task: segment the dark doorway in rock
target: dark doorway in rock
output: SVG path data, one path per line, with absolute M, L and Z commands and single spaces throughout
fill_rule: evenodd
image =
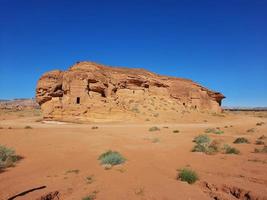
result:
M 76 104 L 80 104 L 80 97 L 77 97 L 76 100 Z

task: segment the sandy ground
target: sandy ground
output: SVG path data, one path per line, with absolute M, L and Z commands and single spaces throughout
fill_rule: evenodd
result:
M 251 114 L 246 115 L 241 113 L 236 114 L 229 113 L 222 116 L 210 116 L 184 123 L 160 124 L 141 123 L 137 124 L 74 124 L 49 122 L 51 123 L 42 123 L 39 116 L 20 116 L 4 114 L 0 116 L 0 144 L 14 148 L 18 154 L 24 157 L 14 167 L 8 168 L 0 173 L 0 199 L 5 200 L 14 195 L 29 189 L 42 186 L 47 188 L 34 191 L 16 199 L 21 200 L 33 200 L 49 192 L 58 191 L 62 200 L 80 200 L 87 195 L 95 193 L 97 200 L 190 200 L 214 199 L 211 191 L 221 193 L 227 199 L 237 199 L 236 195 L 221 191 L 226 188 L 249 192 L 253 196 L 263 199 L 267 198 L 267 153 L 254 153 L 255 147 L 262 149 L 263 145 L 255 145 L 256 139 L 262 135 L 267 135 L 267 118 L 255 116 Z M 239 149 L 241 155 L 232 155 L 219 153 L 215 155 L 191 152 L 194 145 L 192 139 L 203 132 L 207 128 L 214 128 L 219 126 L 225 133 L 220 135 L 209 133 L 212 139 L 220 139 L 224 142 Z M 118 151 L 128 160 L 123 164 L 116 166 L 109 170 L 105 170 L 99 163 L 98 156 L 108 149 Z M 177 180 L 177 170 L 186 167 L 193 169 L 199 176 L 199 180 L 192 185 Z M 232 144 L 237 137 L 246 137 L 251 144 Z M 153 126 L 158 126 L 161 130 L 152 132 L 147 130 Z M 87 176 L 93 179 L 92 184 L 86 181 Z M 260 126 L 256 126 L 256 122 L 266 122 Z M 255 132 L 246 132 L 250 128 L 255 128 Z M 33 129 L 24 129 L 26 125 L 31 126 Z M 179 133 L 173 133 L 173 130 L 179 130 Z M 213 188 L 208 190 L 207 184 Z M 96 125 L 98 129 L 91 128 Z

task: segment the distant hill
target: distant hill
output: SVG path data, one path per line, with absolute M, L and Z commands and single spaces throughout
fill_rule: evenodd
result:
M 12 100 L 0 99 L 0 109 L 7 109 L 11 110 L 16 109 L 14 110 L 19 110 L 27 108 L 35 108 L 33 109 L 39 108 L 39 105 L 37 104 L 35 99 L 25 98 L 17 98 Z
M 223 107 L 223 110 L 238 111 L 267 111 L 267 107 Z

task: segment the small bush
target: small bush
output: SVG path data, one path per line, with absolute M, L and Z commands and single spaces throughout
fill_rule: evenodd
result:
M 198 180 L 198 175 L 193 170 L 184 168 L 184 169 L 179 170 L 179 172 L 177 178 L 179 180 L 186 182 L 190 184 L 192 184 Z
M 254 133 L 255 131 L 255 129 L 253 128 L 249 129 L 246 131 L 249 133 Z
M 242 137 L 238 138 L 232 143 L 238 144 L 245 143 L 247 143 L 248 145 L 249 142 L 246 138 Z
M 265 146 L 261 149 L 255 148 L 255 151 L 253 152 L 258 153 L 267 153 L 267 146 Z
M 73 173 L 77 174 L 81 171 L 78 169 L 72 169 L 74 170 L 70 170 L 66 171 L 66 174 Z
M 92 126 L 93 131 L 94 130 L 99 128 L 96 126 Z
M 94 181 L 94 176 L 92 174 L 91 176 L 87 176 L 86 179 L 86 183 L 89 184 L 93 183 Z
M 160 128 L 159 128 L 155 126 L 150 128 L 149 127 L 149 131 L 160 131 Z
M 9 167 L 13 166 L 15 162 L 19 160 L 19 156 L 16 155 L 15 150 L 12 149 L 2 145 L 0 145 L 0 170 Z
M 222 134 L 225 132 L 223 131 L 218 128 L 209 128 L 205 130 L 205 133 L 209 133 L 218 134 Z
M 4 128 L 0 126 L 0 129 L 2 129 Z
M 261 126 L 266 123 L 262 122 L 259 122 L 255 124 L 257 125 L 255 126 Z
M 193 142 L 198 143 L 196 144 L 210 143 L 211 139 L 207 136 L 209 135 L 205 135 L 203 134 L 201 135 L 200 135 L 194 138 Z
M 108 151 L 104 153 L 99 156 L 98 161 L 99 159 L 102 165 L 105 164 L 116 165 L 124 163 L 126 160 L 119 152 L 108 150 L 110 151 Z
M 27 125 L 27 126 L 24 127 L 24 129 L 32 129 L 32 127 Z
M 181 131 L 177 130 L 173 130 L 173 133 L 179 133 Z
M 96 195 L 98 192 L 97 191 L 93 191 L 90 195 L 87 196 L 82 198 L 82 200 L 95 200 L 96 199 Z
M 238 154 L 241 152 L 239 150 L 233 147 L 231 147 L 231 146 L 226 144 L 224 147 L 224 153 L 227 154 Z
M 267 139 L 267 137 L 264 135 L 261 136 L 257 139 L 262 140 Z
M 258 145 L 264 145 L 265 144 L 264 141 L 260 140 L 256 140 L 255 144 Z

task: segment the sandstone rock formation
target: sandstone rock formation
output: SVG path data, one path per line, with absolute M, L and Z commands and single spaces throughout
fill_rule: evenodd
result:
M 91 62 L 78 62 L 66 71 L 55 70 L 46 73 L 39 79 L 36 90 L 36 101 L 40 104 L 45 119 L 72 121 L 133 121 L 138 118 L 139 119 L 147 120 L 159 119 L 165 116 L 176 115 L 180 115 L 185 112 L 196 112 L 200 111 L 213 112 L 221 112 L 221 102 L 224 96 L 218 92 L 214 92 L 190 80 L 172 77 L 158 75 L 142 69 L 136 69 L 113 67 L 106 66 Z

